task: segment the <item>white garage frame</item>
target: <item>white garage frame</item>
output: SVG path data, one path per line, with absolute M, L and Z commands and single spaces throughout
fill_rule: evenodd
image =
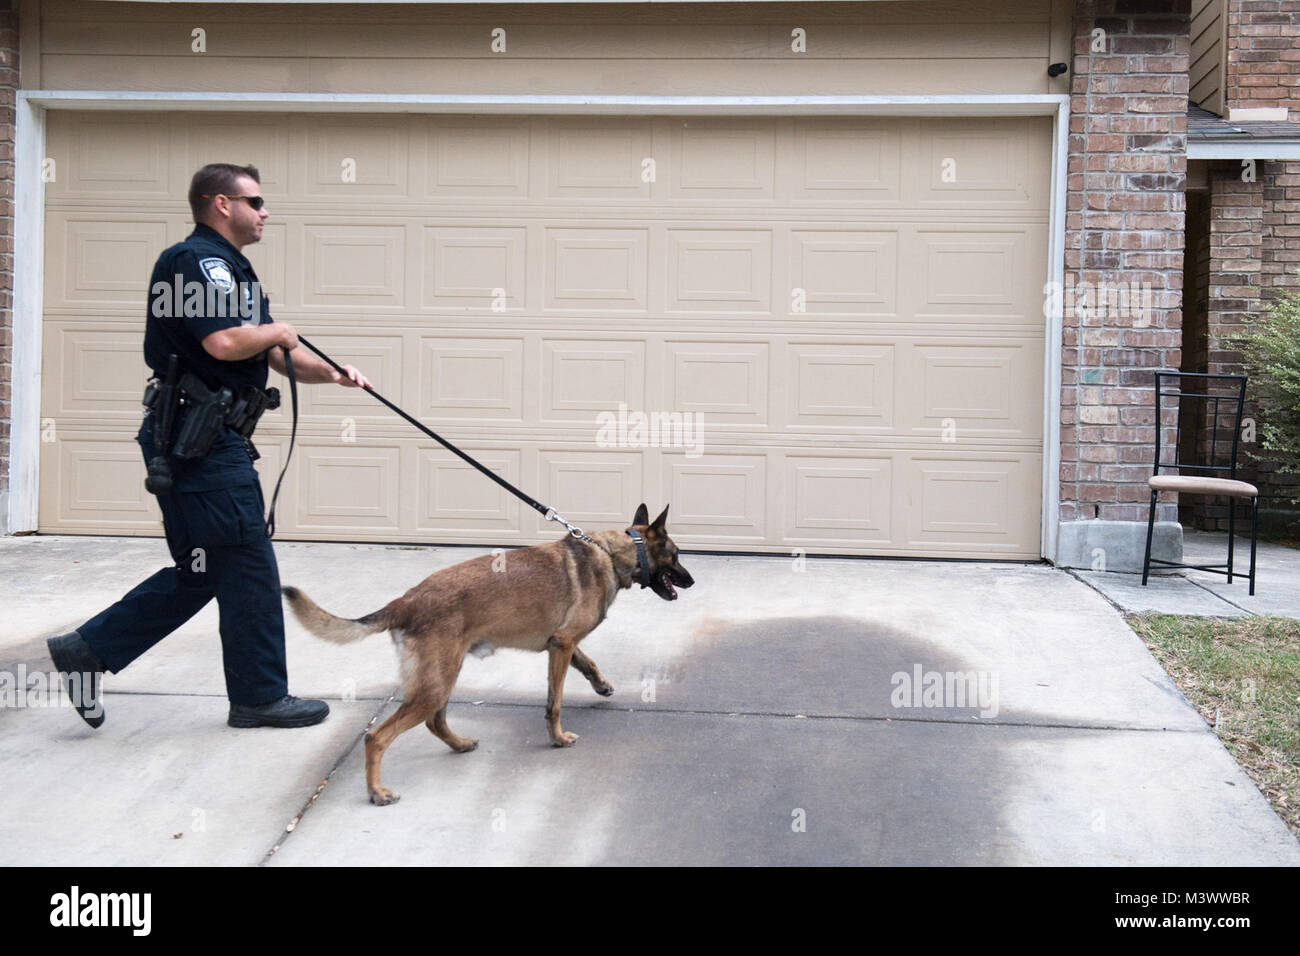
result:
M 318 112 L 477 114 L 807 116 L 832 115 L 993 117 L 1047 115 L 1054 117 L 1049 218 L 1050 244 L 1045 288 L 1063 289 L 1069 98 L 1066 94 L 911 96 L 685 96 L 329 94 L 17 90 L 15 109 L 14 277 L 9 491 L 3 531 L 8 534 L 34 532 L 38 526 L 45 205 L 43 179 L 46 115 L 48 110 Z M 1041 556 L 1056 561 L 1059 526 L 1060 413 L 1062 333 L 1061 297 L 1045 294 L 1045 331 Z

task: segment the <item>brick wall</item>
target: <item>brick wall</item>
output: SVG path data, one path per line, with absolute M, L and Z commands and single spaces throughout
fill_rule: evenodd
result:
M 7 501 L 12 397 L 11 389 L 12 377 L 13 208 L 14 188 L 15 92 L 18 86 L 18 17 L 13 0 L 0 0 L 0 503 Z M 6 525 L 6 516 L 0 512 L 0 529 Z
M 1190 0 L 1078 0 L 1075 10 L 1066 237 L 1066 282 L 1126 287 L 1135 282 L 1150 291 L 1148 307 L 1135 316 L 1133 308 L 1083 316 L 1067 308 L 1063 319 L 1061 521 L 1099 518 L 1145 522 L 1154 430 L 1152 368 L 1180 368 L 1189 50 Z M 1093 29 L 1105 30 L 1106 51 L 1092 53 Z M 1160 520 L 1176 520 L 1172 504 L 1161 507 Z
M 1286 107 L 1294 113 L 1300 108 L 1300 18 L 1300 4 L 1293 0 L 1228 0 L 1227 57 L 1225 105 L 1238 108 Z
M 1240 357 L 1226 341 L 1261 312 L 1279 291 L 1300 289 L 1300 162 L 1261 162 L 1257 163 L 1255 183 L 1242 183 L 1240 163 L 1227 164 L 1210 186 L 1223 198 L 1210 200 L 1216 211 L 1213 227 L 1221 237 L 1209 279 L 1211 299 L 1206 332 L 1210 372 L 1240 372 Z M 1300 121 L 1300 3 L 1295 0 L 1228 0 L 1226 106 L 1230 108 L 1286 107 L 1291 121 Z M 1244 477 L 1261 485 L 1261 509 L 1291 508 L 1286 499 L 1300 496 L 1300 476 L 1278 474 L 1275 464 L 1243 457 Z M 1273 523 L 1285 525 L 1289 519 L 1279 518 Z M 1262 414 L 1251 408 L 1247 414 Z M 1209 526 L 1222 525 L 1211 519 Z

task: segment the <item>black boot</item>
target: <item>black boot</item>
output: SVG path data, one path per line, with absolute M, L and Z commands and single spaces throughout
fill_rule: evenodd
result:
M 319 723 L 325 719 L 329 712 L 329 706 L 322 700 L 303 700 L 290 695 L 279 700 L 265 705 L 251 706 L 231 704 L 227 724 L 232 727 L 247 728 L 264 726 L 286 728 L 306 727 Z
M 77 631 L 47 639 L 50 657 L 59 672 L 65 688 L 77 712 L 90 727 L 97 728 L 103 724 L 105 717 L 100 697 L 100 685 L 105 666 L 88 644 L 83 640 Z

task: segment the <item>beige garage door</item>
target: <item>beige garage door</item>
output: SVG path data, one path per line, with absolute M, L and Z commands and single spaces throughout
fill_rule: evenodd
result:
M 261 244 L 248 250 L 271 297 L 274 311 L 336 357 L 362 366 L 381 391 L 541 500 L 588 528 L 623 527 L 637 502 L 672 503 L 671 529 L 685 547 L 717 550 L 1029 558 L 1040 556 L 1044 326 L 1041 290 L 1046 273 L 1050 127 L 1048 119 L 374 117 L 52 113 L 47 134 L 54 179 L 47 185 L 41 529 L 50 532 L 156 534 L 160 529 L 133 440 L 145 372 L 140 353 L 147 279 L 158 252 L 190 231 L 184 197 L 192 171 L 208 160 L 257 164 L 272 216 Z M 555 528 L 359 392 L 320 385 L 306 391 L 297 449 L 280 508 L 281 538 L 515 544 L 554 538 Z M 258 430 L 264 483 L 272 483 L 287 449 L 288 419 L 282 410 Z

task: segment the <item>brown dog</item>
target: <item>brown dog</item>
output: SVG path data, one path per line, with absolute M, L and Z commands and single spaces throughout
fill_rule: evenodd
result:
M 383 806 L 396 801 L 400 796 L 380 784 L 380 765 L 384 753 L 397 736 L 422 722 L 452 749 L 462 753 L 473 750 L 479 742 L 457 736 L 446 725 L 446 707 L 466 653 L 490 653 L 496 646 L 550 652 L 546 722 L 553 746 L 570 746 L 578 737 L 561 729 L 560 716 L 564 678 L 572 664 L 601 696 L 614 693 L 595 664 L 576 645 L 601 623 L 619 591 L 637 582 L 669 601 L 677 599 L 676 587 L 689 588 L 695 581 L 678 560 L 679 551 L 666 532 L 667 509 L 650 524 L 645 503 L 638 508 L 629 531 L 594 532 L 589 544 L 567 534 L 562 540 L 492 556 L 477 557 L 437 572 L 382 609 L 351 621 L 326 613 L 295 587 L 282 588 L 295 615 L 307 630 L 326 640 L 344 644 L 384 630 L 390 630 L 402 658 L 403 703 L 396 712 L 365 738 L 367 786 L 372 803 Z M 643 538 L 643 547 L 633 538 L 633 531 Z

